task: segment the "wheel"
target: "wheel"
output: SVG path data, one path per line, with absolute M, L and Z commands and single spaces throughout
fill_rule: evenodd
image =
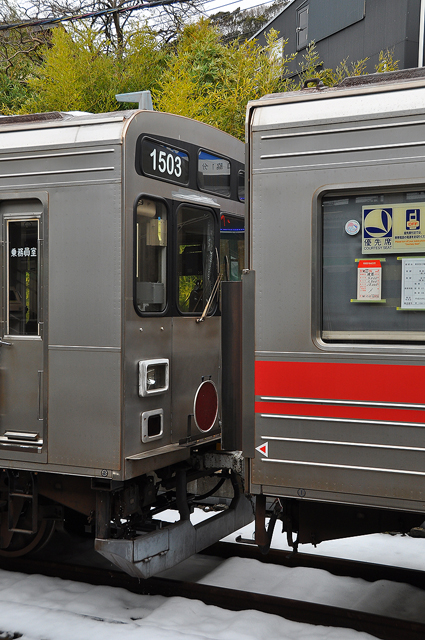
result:
M 46 519 L 40 521 L 38 531 L 34 534 L 27 534 L 19 532 L 13 532 L 8 548 L 0 549 L 0 557 L 5 557 L 10 558 L 23 556 L 31 552 L 39 550 L 47 544 L 53 534 L 55 527 L 55 521 L 53 520 Z

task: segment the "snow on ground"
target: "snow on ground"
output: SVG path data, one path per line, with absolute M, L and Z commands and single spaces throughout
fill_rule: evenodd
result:
M 375 534 L 322 542 L 315 547 L 311 544 L 299 545 L 299 551 L 303 553 L 334 557 L 397 566 L 425 571 L 425 539 L 417 538 L 412 538 L 408 536 L 384 534 Z M 254 534 L 254 526 L 252 522 L 251 524 L 226 537 L 225 541 L 234 542 L 239 536 L 247 540 L 253 540 Z M 277 522 L 272 543 L 273 548 L 289 550 L 286 540 L 286 535 L 278 530 L 279 524 Z
M 351 631 L 299 624 L 255 611 L 231 612 L 198 602 L 177 597 L 143 596 L 132 594 L 122 589 L 87 585 L 53 578 L 16 574 L 0 571 L 0 630 L 21 633 L 24 640 L 114 640 L 181 640 L 257 640 L 264 638 L 275 640 L 366 640 L 371 636 Z
M 185 640 L 333 640 L 371 640 L 371 635 L 354 631 L 296 623 L 255 611 L 231 612 L 179 597 L 143 596 L 130 593 L 122 589 L 90 585 L 40 576 L 31 576 L 0 571 L 0 631 L 20 632 L 25 640 L 115 640 Z M 326 571 L 265 565 L 255 560 L 232 558 L 223 561 L 199 555 L 166 574 L 183 579 L 196 576 L 201 583 L 254 591 L 292 598 L 304 598 L 312 601 L 357 609 L 425 621 L 425 598 L 423 592 L 407 585 L 399 585 L 381 581 L 371 584 L 359 579 L 332 576 Z M 323 543 L 316 548 L 303 546 L 302 551 L 409 567 L 425 570 L 425 540 L 396 535 L 377 534 L 367 536 Z M 275 531 L 273 546 L 286 548 L 285 536 Z M 237 533 L 246 538 L 252 538 L 253 524 Z M 226 539 L 235 539 L 236 533 Z

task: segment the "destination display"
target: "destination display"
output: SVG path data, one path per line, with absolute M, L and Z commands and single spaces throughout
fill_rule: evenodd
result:
M 231 193 L 231 166 L 230 161 L 225 158 L 217 156 L 201 149 L 198 154 L 198 185 L 200 189 L 215 193 L 222 196 L 229 197 Z
M 146 175 L 168 181 L 175 182 L 184 185 L 189 184 L 189 156 L 186 152 L 162 143 L 150 138 L 146 137 L 142 139 L 141 152 L 141 164 L 142 172 Z

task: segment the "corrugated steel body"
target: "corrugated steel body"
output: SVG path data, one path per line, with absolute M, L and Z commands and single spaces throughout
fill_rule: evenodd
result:
M 255 448 L 267 443 L 267 454 L 257 452 L 252 464 L 252 491 L 284 496 L 372 505 L 388 508 L 424 510 L 425 397 L 422 383 L 424 345 L 326 343 L 321 340 L 321 198 L 327 194 L 359 194 L 423 189 L 425 166 L 425 84 L 423 79 L 390 84 L 326 91 L 310 90 L 296 94 L 270 96 L 248 106 L 250 204 L 249 209 L 250 268 L 255 271 L 256 283 L 256 409 Z
M 243 213 L 243 203 L 139 174 L 136 169 L 136 144 L 141 134 L 162 137 L 196 145 L 243 162 L 243 145 L 228 135 L 206 125 L 177 116 L 151 111 L 132 111 L 107 114 L 60 114 L 0 119 L 0 212 L 5 220 L 38 218 L 40 226 L 40 313 L 42 337 L 10 336 L 13 347 L 2 346 L 0 384 L 3 391 L 13 387 L 15 396 L 3 405 L 0 425 L 2 429 L 23 399 L 22 387 L 32 390 L 23 401 L 38 418 L 28 431 L 37 432 L 28 445 L 18 433 L 21 442 L 10 441 L 0 433 L 0 448 L 4 466 L 94 476 L 123 480 L 187 458 L 191 449 L 178 443 L 187 437 L 187 416 L 193 412 L 193 399 L 202 378 L 212 376 L 219 387 L 219 317 L 197 324 L 194 317 L 139 317 L 133 304 L 133 278 L 134 208 L 141 194 L 170 201 L 170 216 L 181 202 L 220 211 Z M 169 358 L 171 386 L 166 393 L 142 398 L 138 394 L 138 364 L 141 359 Z M 164 435 L 158 440 L 141 442 L 141 413 L 162 409 L 164 416 Z M 25 357 L 25 345 L 37 344 L 37 356 Z M 20 384 L 24 372 L 35 384 Z M 20 354 L 20 370 L 15 372 L 16 354 Z M 6 310 L 8 296 L 3 292 L 3 306 Z M 4 221 L 2 229 L 4 244 L 7 225 Z M 214 438 L 219 434 L 218 421 L 213 431 Z M 12 373 L 19 383 L 11 387 Z M 192 158 L 195 176 L 197 158 Z

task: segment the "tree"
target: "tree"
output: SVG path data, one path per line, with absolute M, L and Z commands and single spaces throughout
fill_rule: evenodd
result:
M 266 94 L 300 89 L 304 81 L 312 77 L 319 77 L 327 86 L 332 86 L 348 75 L 359 74 L 364 71 L 365 59 L 349 66 L 346 60 L 335 70 L 322 68 L 322 63 L 313 43 L 299 60 L 299 79 L 288 78 L 287 63 L 295 57 L 285 57 L 285 42 L 278 38 L 278 32 L 270 30 L 266 47 L 262 47 L 254 40 L 224 44 L 220 33 L 203 18 L 198 22 L 187 25 L 173 46 L 161 44 L 150 26 L 128 29 L 125 33 L 121 49 L 108 50 L 105 46 L 102 32 L 85 24 L 60 26 L 52 30 L 50 40 L 44 48 L 36 50 L 40 60 L 21 73 L 24 84 L 17 83 L 5 73 L 0 74 L 0 97 L 9 92 L 9 105 L 13 102 L 15 111 L 20 113 L 52 110 L 102 112 L 135 106 L 116 103 L 115 94 L 150 89 L 157 109 L 197 119 L 215 126 L 243 140 L 246 104 Z M 380 56 L 379 71 L 397 68 L 390 51 Z M 3 103 L 3 112 L 8 113 L 9 106 Z
M 43 61 L 42 52 L 50 41 L 50 30 L 26 28 L 24 29 L 16 29 L 0 30 L 0 108 L 3 113 L 11 113 L 17 111 L 28 96 L 27 78 L 31 75 L 35 67 Z M 13 23 L 20 19 L 14 7 L 4 0 L 0 8 L 0 25 Z
M 22 5 L 11 5 L 19 16 L 27 20 L 70 18 L 74 16 L 84 16 L 84 25 L 92 28 L 102 35 L 106 52 L 123 50 L 126 32 L 133 31 L 139 26 L 144 24 L 148 18 L 157 18 L 160 14 L 160 28 L 156 31 L 168 41 L 179 33 L 184 22 L 199 14 L 200 0 L 164 0 L 159 14 L 156 2 L 161 0 L 152 0 L 154 8 L 145 7 L 134 10 L 130 8 L 142 1 L 140 0 L 27 0 Z M 11 3 L 18 0 L 2 0 Z
M 196 24 L 188 25 L 177 44 L 176 51 L 171 55 L 158 87 L 154 92 L 155 105 L 159 110 L 168 111 L 200 120 L 218 127 L 242 139 L 244 138 L 244 124 L 246 103 L 250 100 L 283 88 L 285 84 L 286 67 L 288 60 L 284 55 L 278 56 L 273 55 L 277 45 L 277 32 L 271 30 L 266 48 L 261 48 L 255 41 L 246 41 L 241 44 L 235 41 L 226 46 L 221 40 L 220 34 L 204 19 Z
M 220 12 L 213 14 L 209 17 L 210 24 L 217 29 L 221 35 L 223 43 L 229 43 L 235 40 L 242 42 L 249 39 L 254 36 L 256 32 L 270 20 L 278 14 L 289 0 L 277 0 L 265 6 L 261 5 L 244 11 L 239 8 L 232 12 Z
M 319 78 L 327 86 L 334 86 L 340 83 L 344 78 L 352 76 L 358 76 L 366 74 L 366 68 L 368 57 L 348 64 L 348 57 L 340 63 L 335 70 L 328 68 L 323 68 L 323 60 L 322 62 L 313 41 L 305 51 L 298 64 L 299 69 L 298 73 L 299 83 L 295 84 L 293 89 L 301 89 L 305 81 L 311 78 Z M 394 71 L 398 69 L 398 61 L 393 59 L 394 51 L 388 50 L 379 52 L 379 61 L 374 70 L 378 73 L 388 71 Z
M 114 94 L 155 88 L 164 66 L 167 55 L 159 46 L 154 33 L 146 26 L 136 30 L 125 37 L 122 51 L 108 52 L 104 51 L 103 40 L 93 28 L 70 25 L 68 32 L 62 27 L 55 29 L 52 38 L 51 47 L 45 50 L 44 62 L 28 81 L 33 94 L 22 107 L 21 112 L 27 111 L 31 112 L 61 110 L 67 111 L 76 110 L 94 112 L 104 112 L 126 107 L 117 103 Z

